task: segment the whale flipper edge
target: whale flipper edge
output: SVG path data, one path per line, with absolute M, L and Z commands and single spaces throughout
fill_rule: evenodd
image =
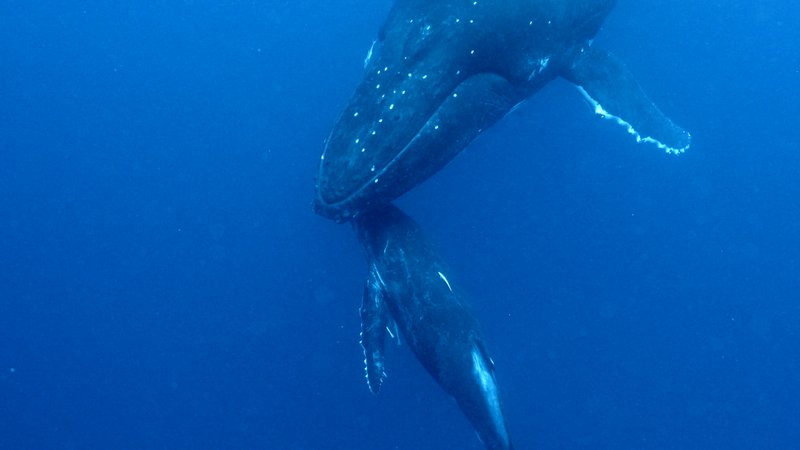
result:
M 363 300 L 360 312 L 362 324 L 361 339 L 361 344 L 364 351 L 366 376 L 367 382 L 371 392 L 377 394 L 386 377 L 384 359 L 384 351 L 386 335 L 390 333 L 388 329 L 390 319 L 384 299 L 384 288 L 377 269 L 373 266 L 370 271 L 364 290 Z
M 691 137 L 689 133 L 676 125 L 649 99 L 633 76 L 624 64 L 609 52 L 588 45 L 579 49 L 563 74 L 565 78 L 576 85 L 593 107 L 596 114 L 624 126 L 637 141 L 651 143 L 671 154 L 680 154 L 689 148 Z

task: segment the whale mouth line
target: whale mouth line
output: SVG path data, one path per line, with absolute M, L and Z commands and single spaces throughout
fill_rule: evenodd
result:
M 399 151 L 393 152 L 389 160 L 379 165 L 373 165 L 374 170 L 361 180 L 352 180 L 355 188 L 339 194 L 317 191 L 315 209 L 323 215 L 342 221 L 350 220 L 363 210 L 377 206 L 375 199 L 362 202 L 359 197 L 374 197 L 369 191 L 372 185 L 373 192 L 383 192 L 382 196 L 396 187 L 398 175 L 392 172 L 410 152 L 416 152 L 422 147 L 434 145 L 441 133 L 452 133 L 452 128 L 462 126 L 465 119 L 472 122 L 479 134 L 486 119 L 474 119 L 476 108 L 479 113 L 491 115 L 501 111 L 504 116 L 513 105 L 506 104 L 514 85 L 505 75 L 492 70 L 485 71 L 463 71 L 460 77 L 447 90 L 443 89 L 434 106 L 426 111 L 426 116 L 414 133 L 409 136 Z M 374 189 L 387 174 L 392 177 L 389 188 Z M 398 107 L 414 108 L 415 104 L 409 103 Z M 356 150 L 349 148 L 347 155 L 357 154 Z M 449 159 L 437 162 L 437 165 L 445 165 Z M 463 111 L 470 111 L 468 117 L 463 117 Z M 319 180 L 325 179 L 321 170 Z M 431 107 L 435 102 L 431 102 L 426 105 Z M 410 123 L 403 120 L 400 125 Z M 454 137 L 458 140 L 464 134 Z M 412 172 L 409 176 L 415 176 Z
M 385 164 L 371 177 L 360 186 L 345 197 L 333 202 L 326 201 L 322 195 L 317 196 L 318 200 L 327 208 L 337 208 L 337 206 L 347 203 L 360 193 L 366 189 L 372 184 L 377 184 L 382 176 L 401 158 L 406 154 L 409 149 L 418 141 L 424 130 L 431 128 L 437 129 L 439 127 L 432 123 L 446 101 L 454 95 L 460 86 L 471 77 L 466 77 L 454 86 L 438 103 L 432 110 L 425 121 L 410 138 L 400 151 L 396 153 L 394 157 Z
M 360 186 L 345 197 L 333 202 L 326 201 L 323 195 L 318 195 L 317 197 L 319 202 L 323 204 L 327 208 L 336 208 L 340 205 L 345 204 L 351 200 L 370 186 L 370 184 L 377 184 L 381 176 L 386 173 L 389 168 L 393 166 L 400 157 L 405 154 L 407 150 L 417 139 L 422 131 L 429 123 L 436 111 L 438 111 L 438 107 L 403 148 L 400 152 L 399 152 L 388 162 L 370 178 Z

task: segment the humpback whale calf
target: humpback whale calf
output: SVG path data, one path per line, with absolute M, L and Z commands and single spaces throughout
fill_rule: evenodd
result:
M 419 361 L 444 390 L 454 398 L 488 449 L 512 449 L 501 405 L 494 373 L 494 364 L 488 353 L 475 319 L 469 312 L 463 300 L 447 277 L 443 264 L 414 221 L 393 205 L 388 204 L 357 216 L 353 222 L 360 241 L 366 251 L 369 269 L 361 310 L 362 325 L 361 340 L 365 355 L 367 381 L 372 392 L 377 393 L 385 377 L 384 362 L 384 342 L 390 326 L 395 325 Z
M 670 121 L 648 98 L 625 66 L 611 54 L 592 46 L 592 40 L 616 0 L 396 0 L 369 53 L 364 77 L 328 137 L 317 172 L 314 209 L 320 214 L 338 221 L 348 221 L 360 212 L 390 202 L 434 174 L 483 131 L 559 75 L 576 85 L 594 108 L 595 113 L 623 125 L 637 141 L 654 144 L 670 153 L 682 153 L 690 144 L 690 135 Z

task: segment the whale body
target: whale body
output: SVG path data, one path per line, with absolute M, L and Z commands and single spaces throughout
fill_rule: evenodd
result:
M 360 212 L 390 202 L 437 172 L 483 131 L 559 75 L 579 87 L 598 115 L 623 125 L 637 141 L 652 143 L 670 153 L 681 153 L 689 146 L 690 134 L 671 122 L 648 98 L 623 63 L 609 53 L 590 45 L 615 0 L 397 0 L 371 49 L 362 80 L 327 139 L 317 174 L 314 210 L 337 221 L 348 221 Z
M 428 242 L 415 222 L 393 205 L 385 205 L 356 217 L 354 223 L 359 239 L 367 254 L 369 270 L 361 308 L 362 329 L 361 340 L 365 355 L 367 381 L 372 392 L 377 393 L 385 379 L 384 356 L 384 344 L 390 328 L 396 326 L 421 364 L 445 391 L 453 397 L 488 449 L 506 450 L 512 448 L 494 374 L 494 364 L 488 352 L 477 323 L 453 284 L 449 281 L 444 264 Z

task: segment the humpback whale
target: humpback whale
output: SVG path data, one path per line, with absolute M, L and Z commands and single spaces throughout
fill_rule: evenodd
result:
M 454 398 L 488 449 L 512 449 L 494 374 L 494 364 L 487 350 L 475 319 L 468 310 L 461 296 L 448 279 L 443 263 L 427 241 L 416 223 L 395 206 L 388 204 L 357 216 L 353 222 L 359 239 L 367 255 L 369 271 L 360 312 L 362 320 L 361 342 L 364 350 L 368 385 L 372 392 L 377 393 L 385 377 L 384 360 L 384 344 L 390 326 L 396 326 L 419 361 L 444 390 Z
M 317 172 L 314 208 L 319 214 L 338 221 L 348 221 L 360 212 L 390 202 L 437 172 L 483 131 L 559 75 L 577 86 L 599 115 L 622 125 L 637 141 L 654 144 L 669 153 L 682 153 L 690 144 L 690 135 L 671 121 L 650 101 L 624 64 L 608 52 L 594 47 L 591 42 L 616 0 L 396 0 L 370 51 L 363 78 L 328 137 Z

